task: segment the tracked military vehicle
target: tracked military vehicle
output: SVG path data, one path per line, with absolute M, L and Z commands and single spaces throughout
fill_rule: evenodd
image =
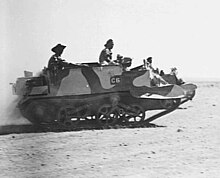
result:
M 176 85 L 175 80 L 170 80 L 171 76 L 157 77 L 156 73 L 152 79 L 152 71 L 143 65 L 128 70 L 131 64 L 131 58 L 124 58 L 118 65 L 111 65 L 103 66 L 98 63 L 85 63 L 74 65 L 63 65 L 66 67 L 57 67 L 53 69 L 44 68 L 39 76 L 34 77 L 32 76 L 20 77 L 13 86 L 15 94 L 22 96 L 18 104 L 21 114 L 33 124 L 44 125 L 58 125 L 61 127 L 75 128 L 82 127 L 82 122 L 87 123 L 92 120 L 96 127 L 119 125 L 142 125 L 151 122 L 156 119 L 175 110 L 181 104 L 194 98 L 196 86 L 192 84 L 184 84 Z M 160 110 L 161 112 L 149 118 L 146 116 L 146 112 L 151 110 Z M 164 82 L 168 77 L 172 84 Z M 152 82 L 153 78 L 157 78 L 156 84 Z

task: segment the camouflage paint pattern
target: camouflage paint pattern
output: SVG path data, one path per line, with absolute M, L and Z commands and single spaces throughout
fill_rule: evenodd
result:
M 33 78 L 29 87 L 26 86 L 25 81 L 27 81 L 23 78 L 18 79 L 17 83 L 15 87 L 17 89 L 16 94 L 21 95 L 27 94 L 30 96 L 35 95 L 58 96 L 83 95 L 105 93 L 125 91 L 129 91 L 133 96 L 138 97 L 144 95 L 146 96 L 154 94 L 169 97 L 183 97 L 185 91 L 180 87 L 173 85 L 169 85 L 161 87 L 152 87 L 151 85 L 150 70 L 130 71 L 123 71 L 123 68 L 120 66 L 106 66 L 94 67 L 82 66 L 80 67 L 68 68 L 60 70 L 54 72 L 48 71 L 40 77 L 33 77 Z M 29 77 L 28 80 L 32 80 Z

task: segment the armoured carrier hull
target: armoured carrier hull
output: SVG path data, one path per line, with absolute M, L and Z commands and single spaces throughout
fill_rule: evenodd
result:
M 167 80 L 165 75 L 163 79 L 159 77 L 157 85 L 153 85 L 150 70 L 142 68 L 127 71 L 122 65 L 102 66 L 96 63 L 76 65 L 53 71 L 46 68 L 42 72 L 38 77 L 26 77 L 18 78 L 16 82 L 13 86 L 15 94 L 23 96 L 17 105 L 23 116 L 28 119 L 31 123 L 39 125 L 55 125 L 60 127 L 72 129 L 82 127 L 86 127 L 88 123 L 92 123 L 97 127 L 105 127 L 117 125 L 136 125 L 141 126 L 154 120 L 177 109 L 179 105 L 193 98 L 195 94 L 196 86 L 193 84 L 186 84 L 176 85 L 174 81 L 172 84 L 161 85 L 159 80 Z M 151 110 L 160 110 L 161 112 L 147 119 L 146 112 Z

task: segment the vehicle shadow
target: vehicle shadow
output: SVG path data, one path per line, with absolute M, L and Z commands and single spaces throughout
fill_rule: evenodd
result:
M 97 126 L 97 124 L 87 124 L 89 123 L 85 121 L 85 123 L 82 122 L 78 127 L 63 127 L 59 125 L 16 125 L 10 125 L 0 126 L 0 135 L 14 134 L 31 133 L 36 133 L 55 132 L 62 132 L 73 131 L 92 130 L 99 130 L 112 129 L 116 129 L 139 128 L 150 128 L 167 127 L 165 126 L 158 125 L 151 123 L 143 123 L 140 125 L 132 125 L 134 124 L 127 125 L 123 125 L 105 126 Z

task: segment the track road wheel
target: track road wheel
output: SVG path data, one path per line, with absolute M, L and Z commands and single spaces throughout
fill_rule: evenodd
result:
M 70 113 L 69 115 L 69 110 L 71 110 L 71 108 L 65 107 L 61 107 L 58 112 L 57 116 L 57 120 L 58 124 L 62 126 L 62 127 L 69 128 L 73 128 L 77 127 L 80 121 L 80 118 L 71 118 Z
M 134 125 L 137 125 L 144 121 L 146 114 L 145 116 L 145 112 L 144 110 L 141 106 L 137 104 L 133 104 L 132 106 L 131 104 L 131 110 L 125 113 L 124 120 L 125 118 L 126 123 Z
M 168 99 L 164 100 L 161 100 L 160 103 L 163 108 L 169 110 L 169 109 L 173 109 L 179 105 L 181 100 L 179 99 Z
M 81 118 L 80 120 L 84 121 L 82 120 L 86 121 L 85 120 L 89 121 L 93 119 L 94 118 L 90 116 L 89 107 L 89 105 L 85 104 L 79 108 L 81 109 L 74 114 Z
M 108 104 L 104 104 L 104 105 L 100 107 L 96 116 L 96 119 L 98 123 L 102 126 L 106 126 L 106 127 L 114 125 L 117 121 L 120 116 L 119 115 L 117 112 L 117 110 L 110 105 Z

